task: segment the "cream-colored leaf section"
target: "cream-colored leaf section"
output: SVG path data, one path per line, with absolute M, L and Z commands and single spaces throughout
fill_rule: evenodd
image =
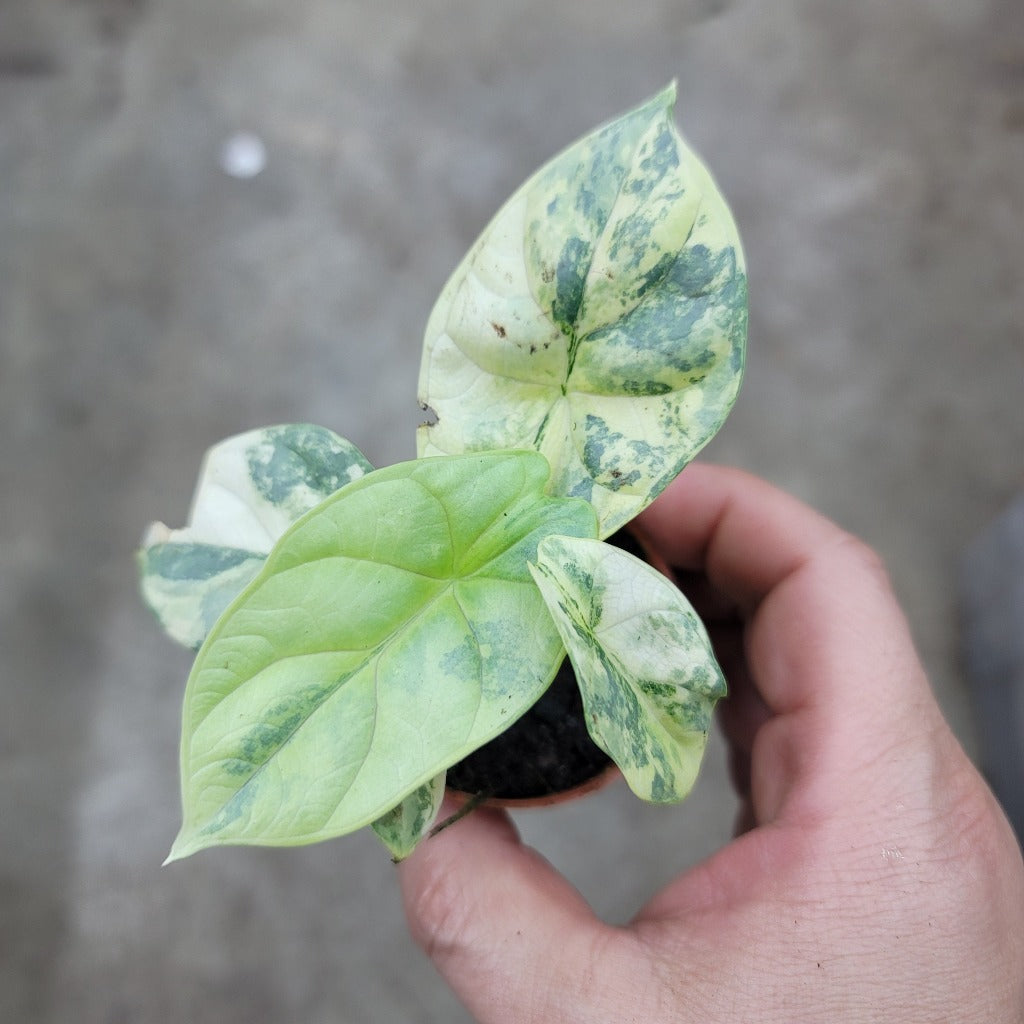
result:
M 679 136 L 671 117 L 675 89 L 670 89 L 590 134 L 540 168 L 495 216 L 442 291 L 427 325 L 419 385 L 420 402 L 437 416 L 418 431 L 419 454 L 426 456 L 501 448 L 533 448 L 543 453 L 552 466 L 551 493 L 586 498 L 598 511 L 601 537 L 612 533 L 649 503 L 716 432 L 734 402 L 743 368 L 746 332 L 746 280 L 737 229 L 708 172 Z
M 198 648 L 220 615 L 258 573 L 277 539 L 300 517 L 342 487 L 370 471 L 370 465 L 354 445 L 325 428 L 307 424 L 288 424 L 257 429 L 229 438 L 210 449 L 203 460 L 186 526 L 174 530 L 159 522 L 149 525 L 138 554 L 141 592 L 169 636 L 188 647 Z
M 533 574 L 570 656 L 580 686 L 588 728 L 595 742 L 613 758 L 636 795 L 651 802 L 676 802 L 686 797 L 695 781 L 706 743 L 711 712 L 718 699 L 725 695 L 725 684 L 703 625 L 680 591 L 655 569 L 626 552 L 600 541 L 554 536 L 541 542 Z

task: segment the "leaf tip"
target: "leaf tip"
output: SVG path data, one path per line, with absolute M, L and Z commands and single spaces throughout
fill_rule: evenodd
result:
M 167 856 L 161 866 L 167 866 L 175 862 L 187 858 L 206 846 L 195 835 L 187 834 L 183 829 L 175 839 Z

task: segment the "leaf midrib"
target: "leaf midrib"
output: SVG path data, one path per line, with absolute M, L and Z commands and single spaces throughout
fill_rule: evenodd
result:
M 450 593 L 464 620 L 478 651 L 481 645 L 455 590 L 457 586 L 480 576 L 496 558 L 492 558 L 470 574 L 435 577 L 364 557 L 332 555 L 324 559 L 346 559 L 374 564 L 387 564 L 394 568 L 441 584 L 401 626 L 372 648 L 330 648 L 320 651 L 306 651 L 272 658 L 232 690 L 230 696 L 273 666 L 318 654 L 340 654 L 365 652 L 365 656 L 356 666 L 329 685 L 315 705 L 252 772 L 213 813 L 208 815 L 205 824 L 196 828 L 196 834 L 203 834 L 231 802 L 236 799 L 251 785 L 256 783 L 266 767 L 297 737 L 314 716 L 341 692 L 345 683 L 359 675 L 369 665 L 383 656 L 390 646 L 397 642 L 440 601 Z M 218 701 L 200 718 L 192 722 L 188 755 L 189 768 L 193 775 L 194 762 L 192 742 L 203 722 L 223 701 Z M 379 716 L 379 674 L 375 672 L 374 689 L 373 725 L 366 746 L 367 751 L 371 750 Z M 365 757 L 345 790 L 336 800 L 334 813 L 355 784 L 366 764 Z M 478 700 L 467 735 L 471 734 L 481 707 L 483 688 L 481 676 L 478 687 Z M 504 583 L 533 587 L 532 581 L 503 578 Z M 223 764 L 239 758 L 223 756 L 204 765 Z M 231 634 L 217 639 L 233 641 L 244 635 L 267 637 L 256 634 Z M 281 576 L 310 563 L 304 563 L 274 573 Z M 521 537 L 505 548 L 502 553 L 521 541 Z M 260 724 L 258 719 L 251 723 L 250 728 Z

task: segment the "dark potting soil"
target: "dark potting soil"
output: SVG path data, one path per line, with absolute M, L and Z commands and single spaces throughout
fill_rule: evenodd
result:
M 537 703 L 504 732 L 447 770 L 447 787 L 467 795 L 506 800 L 536 799 L 571 790 L 593 779 L 609 766 L 611 759 L 592 740 L 586 728 L 582 700 L 570 660 L 565 658 L 550 686 Z M 634 537 L 622 529 L 607 540 L 640 558 L 645 557 Z
M 566 657 L 552 683 L 539 701 L 503 733 L 447 770 L 447 786 L 462 793 L 501 799 L 530 799 L 570 790 L 596 776 L 610 763 L 610 759 L 591 739 L 585 725 L 582 702 L 571 662 Z

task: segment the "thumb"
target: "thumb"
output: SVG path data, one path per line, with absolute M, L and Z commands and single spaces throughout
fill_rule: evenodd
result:
M 427 840 L 399 866 L 403 903 L 412 934 L 465 1005 L 484 1024 L 530 1024 L 534 1022 L 593 1020 L 595 1006 L 616 1004 L 613 978 L 629 981 L 630 970 L 610 969 L 608 958 L 629 957 L 627 935 L 600 922 L 579 894 L 540 854 L 523 844 L 506 813 L 492 809 L 479 809 Z M 452 813 L 457 807 L 447 800 L 441 814 Z

